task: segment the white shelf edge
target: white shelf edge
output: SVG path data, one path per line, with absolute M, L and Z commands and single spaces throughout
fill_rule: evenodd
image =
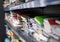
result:
M 60 1 L 52 1 L 54 2 L 46 3 L 46 7 L 48 5 L 55 5 L 60 4 Z
M 21 9 L 32 8 L 41 7 L 45 7 L 49 5 L 53 5 L 60 4 L 60 0 L 48 2 L 45 2 L 48 0 L 37 0 L 30 2 L 21 4 L 13 7 L 11 7 L 7 10 L 12 10 Z

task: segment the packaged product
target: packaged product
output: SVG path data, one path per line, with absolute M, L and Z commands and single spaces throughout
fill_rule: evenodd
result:
M 5 38 L 5 42 L 10 42 L 9 38 Z

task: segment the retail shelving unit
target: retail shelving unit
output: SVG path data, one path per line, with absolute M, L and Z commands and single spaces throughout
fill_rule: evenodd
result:
M 12 11 L 19 11 L 19 10 L 23 12 L 26 12 L 29 13 L 29 10 L 30 12 L 34 12 L 35 15 L 35 12 L 39 13 L 37 14 L 38 15 L 38 14 L 41 15 L 41 14 L 45 14 L 43 12 L 46 12 L 44 10 L 45 7 L 47 7 L 47 6 L 51 6 L 51 5 L 59 5 L 60 4 L 60 0 L 35 0 L 35 1 L 27 2 L 27 3 L 24 3 L 13 7 L 8 7 L 4 9 L 5 12 L 8 12 L 9 11 L 9 12 L 12 12 Z M 12 26 L 11 22 L 8 21 L 8 20 L 5 20 L 8 26 L 11 28 L 11 30 L 13 30 L 18 37 L 18 38 L 20 38 L 23 42 L 37 42 L 38 41 L 26 35 L 26 34 L 23 33 L 23 32 L 16 30 L 16 28 Z M 40 8 L 43 8 L 40 10 Z M 40 14 L 40 11 L 41 11 L 41 14 Z M 55 14 L 55 13 L 52 13 L 52 14 Z M 37 12 L 38 10 L 39 12 Z M 48 12 L 47 14 L 49 14 Z M 30 13 L 33 14 L 33 13 Z M 23 11 L 22 10 L 23 10 Z M 25 11 L 24 10 L 25 10 Z M 30 15 L 31 16 L 31 15 Z
M 60 4 L 60 0 L 36 0 L 34 1 L 25 3 L 12 7 L 6 8 L 5 11 L 14 10 L 20 9 L 33 8 L 40 7 L 44 7 L 49 5 L 53 5 Z

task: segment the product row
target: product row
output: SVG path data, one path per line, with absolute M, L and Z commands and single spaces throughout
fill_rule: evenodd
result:
M 22 42 L 22 40 L 18 38 L 14 32 L 15 31 L 13 31 L 6 25 L 5 24 L 6 30 L 7 37 L 5 38 L 5 42 Z
M 28 2 L 35 1 L 33 0 L 5 0 L 4 3 L 4 8 L 9 7 L 17 6 L 18 5 Z
M 44 16 L 36 16 L 33 18 L 30 17 L 21 13 L 15 13 L 11 14 L 13 13 L 9 14 L 5 13 L 5 20 L 9 21 L 12 26 L 16 28 L 13 28 L 17 30 L 18 29 L 22 31 L 31 37 L 35 38 L 38 42 L 42 41 L 47 42 L 48 41 L 50 37 L 52 37 L 57 40 L 59 40 L 60 34 L 60 19 L 58 18 L 51 18 Z

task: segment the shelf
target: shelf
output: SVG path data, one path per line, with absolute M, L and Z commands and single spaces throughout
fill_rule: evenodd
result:
M 7 10 L 15 10 L 22 9 L 33 8 L 40 7 L 44 7 L 49 5 L 53 5 L 60 4 L 60 0 L 36 0 L 34 1 L 22 4 L 12 7 L 11 7 Z M 6 11 L 6 10 L 5 9 L 5 11 Z
M 26 42 L 24 41 L 29 42 L 37 42 L 37 41 L 28 35 L 27 35 L 23 32 L 20 30 L 19 31 L 17 30 L 12 26 L 11 27 L 11 23 L 6 20 L 7 25 L 11 28 L 20 39 L 22 39 L 23 42 Z
M 3 9 L 5 10 L 3 11 L 10 11 L 8 7 Z
M 45 5 L 53 5 L 60 4 L 60 0 L 45 0 Z

